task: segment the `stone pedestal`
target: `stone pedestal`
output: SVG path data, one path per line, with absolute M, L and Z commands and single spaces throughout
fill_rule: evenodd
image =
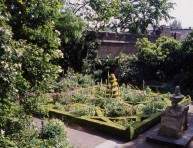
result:
M 175 93 L 170 96 L 170 100 L 172 101 L 172 106 L 169 106 L 162 112 L 161 117 L 161 124 L 160 129 L 159 129 L 157 134 L 149 135 L 147 138 L 147 140 L 152 141 L 169 144 L 182 147 L 186 147 L 189 143 L 193 137 L 192 131 L 193 131 L 192 127 L 188 129 L 188 112 L 189 108 L 188 106 L 178 105 L 179 102 L 183 100 L 184 97 L 185 96 L 180 93 L 180 89 L 178 85 L 175 90 Z
M 182 105 L 178 105 L 176 106 L 168 106 L 164 112 L 162 112 L 161 121 L 161 126 L 158 132 L 159 137 L 160 136 L 164 136 L 172 138 L 181 138 L 182 136 L 183 131 L 187 130 L 188 123 L 187 119 L 189 107 L 188 106 L 186 107 Z

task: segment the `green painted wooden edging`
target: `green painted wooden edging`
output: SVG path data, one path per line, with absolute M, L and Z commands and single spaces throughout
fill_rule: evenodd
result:
M 95 117 L 91 118 L 92 117 L 88 118 L 85 116 L 79 117 L 74 115 L 67 112 L 61 111 L 53 108 L 53 106 L 47 106 L 47 107 L 49 111 L 49 116 L 52 117 L 61 119 L 63 121 L 70 123 L 78 124 L 81 125 L 108 133 L 114 136 L 123 138 L 129 140 L 131 140 L 135 138 L 140 134 L 147 130 L 154 125 L 160 122 L 161 118 L 161 114 L 160 112 L 153 114 L 142 121 L 137 121 L 133 124 L 130 127 L 126 128 L 120 125 L 117 125 L 107 121 L 105 121 L 105 119 L 102 121 L 103 118 L 101 116 L 101 121 L 96 119 L 100 119 Z M 186 97 L 180 104 L 186 105 L 190 104 L 191 100 L 191 98 L 190 97 Z

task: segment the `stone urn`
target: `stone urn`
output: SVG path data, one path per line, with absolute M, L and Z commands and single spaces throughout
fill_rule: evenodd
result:
M 174 94 L 171 95 L 170 98 L 172 105 L 166 107 L 165 111 L 162 112 L 161 117 L 161 126 L 159 130 L 158 129 L 158 134 L 159 136 L 163 136 L 173 138 L 181 138 L 182 136 L 183 130 L 184 132 L 187 128 L 188 121 L 187 119 L 189 107 L 187 106 L 179 105 L 178 103 L 182 101 L 184 97 L 185 96 L 180 93 L 180 87 L 178 86 L 176 86 Z
M 171 103 L 172 101 L 172 106 L 176 107 L 178 104 L 178 103 L 182 101 L 184 97 L 185 96 L 181 94 L 180 91 L 180 87 L 178 86 L 176 86 L 174 94 L 173 93 L 170 97 Z

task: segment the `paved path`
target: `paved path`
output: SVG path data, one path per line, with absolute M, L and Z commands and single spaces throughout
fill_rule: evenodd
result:
M 162 145 L 160 144 L 150 142 L 146 142 L 146 136 L 149 134 L 158 130 L 160 126 L 160 124 L 158 124 L 154 126 L 147 131 L 142 134 L 141 134 L 135 139 L 129 142 L 128 141 L 124 141 L 121 139 L 115 138 L 111 136 L 104 133 L 102 133 L 93 129 L 88 129 L 88 128 L 77 125 L 67 125 L 67 134 L 69 139 L 69 143 L 77 148 L 170 148 L 172 147 Z M 190 106 L 189 113 L 189 126 L 192 127 L 193 127 L 193 101 Z M 34 118 L 34 122 L 39 126 L 41 125 L 41 120 L 36 118 Z M 189 144 L 188 148 L 193 148 L 193 141 Z

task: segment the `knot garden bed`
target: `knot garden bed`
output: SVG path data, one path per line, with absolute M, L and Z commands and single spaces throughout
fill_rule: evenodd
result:
M 69 90 L 61 92 L 62 93 L 46 94 L 51 98 L 51 102 L 43 107 L 49 110 L 49 116 L 51 117 L 58 118 L 66 122 L 73 123 L 85 126 L 99 130 L 110 134 L 114 136 L 121 137 L 128 140 L 131 140 L 160 121 L 161 110 L 164 110 L 167 106 L 171 104 L 170 100 L 168 99 L 170 94 L 169 93 L 163 94 L 158 93 L 154 93 L 149 89 L 141 90 L 135 89 L 131 87 L 120 87 L 119 92 L 119 97 L 115 98 L 107 97 L 106 94 L 106 85 L 97 85 L 92 87 L 82 88 L 74 88 L 73 90 Z M 191 100 L 190 96 L 186 96 L 181 104 L 185 105 L 189 104 Z

